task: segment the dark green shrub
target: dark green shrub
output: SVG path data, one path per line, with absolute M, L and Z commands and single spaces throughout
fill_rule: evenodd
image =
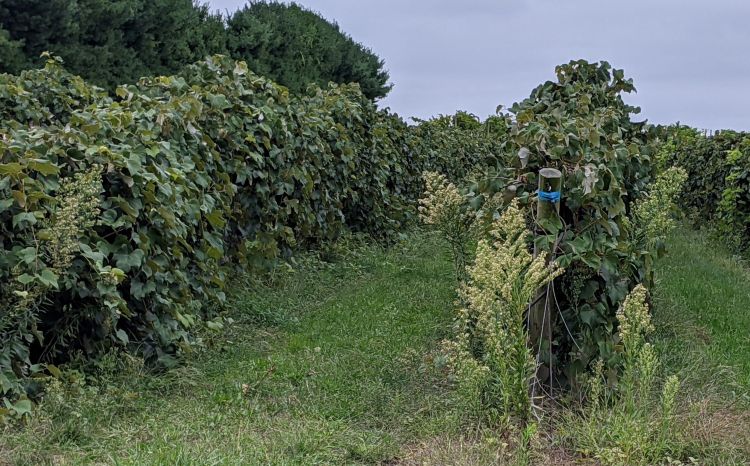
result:
M 445 174 L 453 181 L 461 180 L 472 174 L 478 173 L 489 166 L 496 166 L 502 163 L 500 156 L 505 138 L 497 135 L 498 120 L 490 120 L 483 124 L 470 115 L 464 112 L 459 112 L 454 116 L 443 116 L 426 121 L 417 120 L 418 124 L 413 130 L 415 150 L 426 158 L 426 169 Z
M 542 360 L 571 383 L 595 360 L 601 357 L 612 368 L 619 358 L 616 336 L 616 312 L 629 290 L 649 278 L 648 263 L 652 251 L 640 249 L 634 238 L 635 227 L 629 216 L 635 201 L 644 194 L 652 177 L 652 147 L 648 125 L 630 120 L 640 110 L 624 103 L 621 93 L 634 91 L 632 81 L 625 78 L 622 70 L 613 70 L 608 63 L 590 64 L 583 60 L 556 67 L 557 82 L 549 81 L 534 89 L 530 97 L 511 108 L 509 137 L 503 147 L 507 169 L 489 173 L 472 186 L 470 191 L 479 194 L 476 205 L 499 194 L 507 201 L 517 197 L 523 204 L 536 205 L 537 172 L 544 167 L 553 167 L 563 172 L 563 188 L 560 215 L 540 223 L 536 244 L 537 250 L 549 252 L 566 272 L 555 281 L 552 309 L 554 327 L 553 348 L 541 348 Z M 537 223 L 530 217 L 529 224 Z
M 697 223 L 712 225 L 730 247 L 737 251 L 746 251 L 750 246 L 750 163 L 750 137 L 747 133 L 731 131 L 722 131 L 712 135 L 702 134 L 695 129 L 683 126 L 673 126 L 665 129 L 666 134 L 661 145 L 660 154 L 664 166 L 681 166 L 688 172 L 688 180 L 684 192 L 681 197 L 681 204 Z
M 725 185 L 717 213 L 717 225 L 719 233 L 729 240 L 734 248 L 739 251 L 747 251 L 750 246 L 750 136 L 743 135 L 736 147 L 727 153 L 726 162 L 729 167 L 729 171 L 725 179 Z
M 291 96 L 287 89 L 252 73 L 244 63 L 217 56 L 190 66 L 177 76 L 142 79 L 138 84 L 118 88 L 114 100 L 63 70 L 58 60 L 50 57 L 44 70 L 0 76 L 0 324 L 0 396 L 14 398 L 25 393 L 25 378 L 48 362 L 65 362 L 73 350 L 93 358 L 114 346 L 137 348 L 147 359 L 170 365 L 174 354 L 189 350 L 194 343 L 192 330 L 223 300 L 228 268 L 266 269 L 299 249 L 334 240 L 350 228 L 387 240 L 415 221 L 423 171 L 433 166 L 453 178 L 463 177 L 473 166 L 496 162 L 479 130 L 445 127 L 447 133 L 461 135 L 441 138 L 438 124 L 426 123 L 431 139 L 422 141 L 423 127 L 411 127 L 365 98 L 356 85 L 311 89 L 307 95 Z M 472 140 L 473 150 L 463 153 L 462 145 Z
M 730 132 L 723 132 L 709 138 L 699 134 L 697 130 L 685 127 L 680 127 L 675 129 L 667 141 L 660 149 L 661 157 L 664 161 L 665 166 L 679 165 L 685 168 L 689 175 L 682 203 L 688 212 L 703 218 L 712 219 L 715 214 L 725 186 L 725 180 L 729 170 L 726 158 L 728 152 L 737 146 L 741 138 L 738 133 Z

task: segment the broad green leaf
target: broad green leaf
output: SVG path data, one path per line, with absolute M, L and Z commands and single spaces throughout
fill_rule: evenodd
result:
M 227 224 L 220 210 L 214 210 L 205 216 L 206 218 L 213 227 L 218 229 L 222 229 Z
M 49 161 L 40 159 L 35 159 L 28 162 L 28 167 L 44 175 L 51 175 L 59 173 L 59 167 Z
M 28 285 L 29 284 L 35 280 L 35 277 L 29 274 L 25 273 L 16 278 L 17 281 L 24 285 Z
M 21 224 L 26 224 L 33 225 L 37 223 L 37 218 L 33 213 L 29 212 L 23 212 L 13 216 L 12 221 L 13 228 Z
M 32 411 L 32 404 L 30 400 L 26 399 L 22 399 L 17 401 L 12 405 L 12 409 L 16 415 L 21 416 L 30 415 Z
M 47 268 L 43 270 L 36 276 L 44 285 L 55 288 L 59 288 L 58 281 L 59 278 L 51 269 Z
M 58 379 L 62 379 L 62 371 L 56 366 L 52 364 L 47 364 L 46 367 L 52 376 Z
M 23 171 L 23 167 L 20 163 L 14 162 L 12 163 L 0 164 L 0 176 L 9 176 L 16 177 L 20 175 Z
M 129 338 L 127 334 L 124 330 L 120 329 L 119 328 L 116 332 L 116 334 L 117 338 L 124 344 L 129 344 Z

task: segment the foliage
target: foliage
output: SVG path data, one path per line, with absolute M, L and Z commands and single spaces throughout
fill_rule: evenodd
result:
M 688 176 L 683 168 L 672 167 L 657 175 L 656 180 L 648 187 L 648 192 L 635 203 L 632 210 L 631 241 L 631 247 L 635 255 L 640 254 L 643 260 L 645 281 L 649 284 L 653 284 L 653 267 L 655 262 L 665 251 L 667 237 L 675 226 L 673 215 L 677 209 L 676 202 Z
M 603 362 L 599 360 L 587 385 L 588 402 L 579 413 L 566 412 L 562 430 L 566 441 L 585 457 L 592 457 L 608 465 L 645 465 L 657 464 L 682 456 L 680 431 L 676 429 L 676 420 L 674 416 L 675 401 L 680 388 L 679 379 L 674 375 L 667 378 L 659 393 L 655 393 L 659 361 L 654 348 L 646 339 L 654 330 L 647 302 L 646 288 L 638 284 L 627 297 L 617 314 L 619 325 L 619 336 L 623 350 L 622 376 L 614 389 L 609 387 Z
M 502 115 L 495 115 L 489 117 L 485 120 L 484 125 L 486 129 L 492 136 L 497 142 L 504 140 L 507 136 L 511 125 L 506 117 Z
M 358 82 L 365 96 L 371 99 L 384 97 L 391 89 L 388 72 L 384 68 L 384 62 L 371 51 L 340 30 L 339 26 L 324 19 L 321 15 L 294 3 L 260 2 L 255 1 L 234 13 L 227 19 L 227 51 L 233 58 L 246 60 L 249 66 L 258 73 L 290 88 L 292 92 L 302 93 L 311 82 L 325 87 L 329 82 L 342 83 Z
M 199 5 L 190 0 L 118 0 L 114 1 L 84 0 L 73 2 L 62 0 L 0 0 L 0 25 L 9 32 L 11 39 L 22 42 L 25 59 L 23 63 L 0 63 L 0 71 L 16 73 L 23 69 L 34 68 L 40 63 L 39 57 L 42 52 L 49 51 L 63 58 L 69 70 L 98 85 L 113 89 L 117 84 L 137 81 L 140 77 L 175 73 L 186 65 L 211 54 L 225 51 L 224 27 L 220 17 L 210 12 L 208 5 Z
M 427 225 L 431 225 L 439 231 L 450 246 L 458 284 L 467 280 L 466 268 L 470 260 L 470 253 L 468 249 L 475 238 L 476 234 L 475 213 L 468 209 L 465 197 L 453 183 L 449 182 L 444 175 L 434 172 L 427 172 L 423 175 L 425 184 L 425 194 L 419 201 L 419 208 L 421 220 Z
M 16 40 L 12 40 L 8 31 L 0 27 L 0 69 L 4 69 L 11 70 L 20 69 L 25 61 L 25 58 L 23 54 L 23 43 Z
M 464 112 L 459 112 L 452 116 L 441 116 L 425 121 L 416 119 L 417 125 L 413 128 L 413 132 L 417 146 L 416 151 L 424 155 L 427 159 L 426 163 L 434 171 L 449 175 L 449 180 L 455 182 L 462 182 L 478 171 L 491 167 L 502 165 L 501 152 L 501 145 L 504 140 L 497 132 L 498 122 L 491 119 L 482 124 L 472 116 Z
M 689 175 L 681 199 L 681 203 L 696 222 L 713 226 L 723 239 L 736 251 L 746 251 L 750 246 L 750 165 L 750 134 L 731 131 L 722 131 L 712 135 L 705 135 L 692 128 L 677 125 L 665 128 L 660 150 L 665 167 L 676 166 L 684 168 Z
M 563 173 L 563 190 L 559 216 L 537 222 L 529 218 L 530 223 L 543 230 L 536 241 L 537 250 L 548 252 L 567 272 L 554 283 L 554 293 L 560 312 L 555 312 L 555 335 L 551 361 L 544 361 L 570 382 L 596 359 L 601 358 L 610 366 L 616 365 L 618 357 L 613 330 L 616 326 L 616 311 L 629 290 L 647 278 L 643 255 L 632 247 L 633 238 L 628 226 L 633 204 L 643 194 L 652 178 L 652 149 L 650 129 L 646 124 L 632 121 L 631 116 L 640 110 L 624 103 L 622 94 L 636 90 L 631 80 L 605 62 L 593 64 L 581 60 L 556 67 L 557 82 L 549 81 L 534 89 L 530 97 L 510 107 L 511 114 L 500 117 L 510 122 L 507 141 L 503 145 L 507 170 L 495 170 L 477 179 L 470 189 L 477 197 L 477 205 L 500 194 L 506 201 L 517 197 L 523 205 L 535 204 L 539 168 L 555 167 Z
M 721 199 L 728 170 L 726 159 L 727 153 L 735 147 L 739 141 L 740 134 L 732 132 L 723 132 L 710 138 L 704 136 L 694 129 L 682 126 L 666 129 L 667 135 L 663 140 L 659 151 L 664 167 L 679 166 L 687 170 L 688 178 L 682 202 L 686 212 L 698 218 L 712 219 Z
M 52 45 L 57 43 L 61 46 L 69 41 L 76 31 L 75 17 L 75 3 L 64 0 L 0 0 L 0 28 L 7 33 L 8 40 L 15 43 L 20 56 L 13 60 L 0 62 L 0 71 L 15 73 L 29 66 L 36 67 L 40 54 L 46 51 L 52 50 Z M 31 64 L 34 59 L 37 63 Z
M 177 76 L 143 79 L 139 84 L 119 87 L 114 100 L 61 69 L 60 60 L 49 56 L 45 69 L 0 77 L 0 280 L 0 304 L 15 312 L 3 314 L 0 391 L 13 397 L 24 394 L 23 379 L 44 362 L 65 362 L 75 350 L 93 358 L 112 347 L 138 348 L 149 361 L 168 366 L 193 346 L 202 317 L 224 302 L 225 279 L 233 266 L 266 270 L 295 251 L 332 241 L 348 230 L 365 232 L 388 242 L 417 219 L 416 201 L 423 190 L 422 172 L 433 167 L 456 169 L 445 174 L 453 178 L 467 172 L 469 164 L 494 163 L 493 154 L 483 153 L 459 162 L 430 149 L 401 119 L 379 109 L 353 85 L 314 89 L 307 96 L 290 96 L 287 89 L 252 73 L 244 63 L 217 56 L 190 66 Z M 95 203 L 89 188 L 76 188 L 78 181 L 100 193 Z
M 495 222 L 488 238 L 479 240 L 475 262 L 468 270 L 469 280 L 461 289 L 462 300 L 465 306 L 458 314 L 456 339 L 445 344 L 449 354 L 449 366 L 457 382 L 462 400 L 471 411 L 482 418 L 507 424 L 512 418 L 525 422 L 531 414 L 531 402 L 529 388 L 536 366 L 525 326 L 525 316 L 528 304 L 539 288 L 548 284 L 562 272 L 554 263 L 548 266 L 546 253 L 533 257 L 528 249 L 528 236 L 523 212 L 514 201 L 505 210 L 499 219 Z
M 383 60 L 318 14 L 295 4 L 254 2 L 224 18 L 212 12 L 209 5 L 192 0 L 33 0 L 0 0 L 0 72 L 15 73 L 41 65 L 40 54 L 50 52 L 63 58 L 69 71 L 111 91 L 123 83 L 136 83 L 140 77 L 176 74 L 186 66 L 209 55 L 223 53 L 247 62 L 255 72 L 288 87 L 295 93 L 304 93 L 311 82 L 325 88 L 329 82 L 344 84 L 357 82 L 369 99 L 384 97 L 391 88 Z
M 730 168 L 725 180 L 725 187 L 716 213 L 718 232 L 724 236 L 736 250 L 747 251 L 750 246 L 750 137 L 744 136 L 737 147 L 727 153 L 726 161 Z
M 671 216 L 669 207 L 673 206 L 675 199 L 681 191 L 687 178 L 687 174 L 684 169 L 677 167 L 672 167 L 657 176 L 656 180 L 650 186 L 645 196 L 638 200 L 633 210 L 633 218 L 636 230 L 636 236 L 647 242 L 644 246 L 653 247 L 655 242 L 664 242 L 676 223 Z
M 665 170 L 674 164 L 674 158 L 677 152 L 683 148 L 688 147 L 694 147 L 701 136 L 696 129 L 685 126 L 678 125 L 672 126 L 660 126 L 656 128 L 658 140 L 658 148 L 656 152 L 655 159 L 657 172 Z

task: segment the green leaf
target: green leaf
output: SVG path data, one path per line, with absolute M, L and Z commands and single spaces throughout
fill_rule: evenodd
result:
M 134 268 L 138 268 L 142 265 L 145 254 L 141 249 L 134 249 L 131 253 L 125 254 L 115 254 L 116 267 L 126 272 L 127 272 Z
M 26 399 L 21 399 L 16 402 L 12 407 L 12 411 L 14 411 L 16 415 L 21 416 L 30 415 L 32 411 L 32 404 L 30 400 Z
M 226 96 L 219 94 L 217 95 L 212 95 L 209 100 L 212 106 L 217 107 L 221 109 L 225 109 L 230 107 L 231 106 L 228 101 L 226 97 Z
M 59 288 L 58 281 L 59 278 L 51 269 L 47 268 L 42 270 L 41 274 L 38 274 L 37 277 L 44 285 L 55 288 Z
M 580 259 L 587 265 L 593 269 L 599 269 L 601 262 L 601 258 L 594 253 L 589 253 L 580 256 Z
M 14 200 L 15 200 L 19 207 L 24 208 L 26 207 L 27 196 L 26 196 L 25 192 L 18 190 L 13 190 L 12 189 L 11 194 Z
M 593 325 L 597 319 L 597 316 L 595 311 L 591 309 L 585 309 L 580 312 L 579 315 L 582 322 L 589 326 L 593 326 Z
M 212 258 L 213 259 L 218 260 L 222 258 L 223 257 L 223 253 L 220 249 L 213 247 L 209 247 L 207 251 L 208 256 Z
M 4 164 L 0 164 L 0 175 L 7 176 L 16 177 L 23 172 L 23 167 L 20 163 L 14 162 L 12 163 Z
M 24 273 L 16 278 L 16 280 L 24 285 L 27 285 L 35 280 L 35 277 L 27 273 Z
M 9 379 L 6 375 L 6 374 L 1 371 L 0 372 L 0 393 L 10 392 L 14 387 L 14 385 Z M 0 413 L 0 419 L 2 414 L 3 413 Z
M 28 167 L 44 175 L 51 175 L 59 173 L 59 167 L 49 161 L 41 159 L 33 159 L 28 162 Z
M 12 221 L 13 228 L 21 224 L 26 224 L 33 225 L 37 223 L 37 218 L 33 213 L 29 212 L 23 212 L 13 216 Z
M 13 204 L 13 199 L 0 199 L 0 214 L 10 208 Z
M 221 229 L 226 225 L 226 222 L 222 215 L 221 211 L 217 209 L 212 211 L 211 213 L 204 215 L 208 221 L 214 228 Z
M 125 345 L 129 344 L 129 338 L 127 334 L 124 330 L 120 329 L 119 328 L 116 332 L 116 334 L 117 338 Z
M 16 256 L 20 262 L 27 264 L 31 264 L 37 260 L 37 249 L 34 247 L 27 247 L 16 252 Z
M 83 256 L 93 261 L 98 264 L 102 264 L 104 259 L 104 254 L 98 251 L 94 251 L 88 244 L 83 243 L 79 243 L 79 248 Z
M 62 379 L 62 371 L 56 366 L 51 364 L 47 364 L 46 367 L 52 376 L 58 379 Z

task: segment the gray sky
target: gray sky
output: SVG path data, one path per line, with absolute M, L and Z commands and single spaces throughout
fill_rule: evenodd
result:
M 356 40 L 364 44 L 385 60 L 394 88 L 382 103 L 404 117 L 416 116 L 422 118 L 463 109 L 484 117 L 493 113 L 498 104 L 509 105 L 526 97 L 535 86 L 554 77 L 554 66 L 575 59 L 606 60 L 632 77 L 639 92 L 626 100 L 643 108 L 642 116 L 655 123 L 680 122 L 705 129 L 750 129 L 750 0 L 631 0 L 627 1 L 585 0 L 300 0 L 301 4 L 335 21 Z M 244 4 L 245 0 L 207 0 L 217 11 L 233 10 Z

